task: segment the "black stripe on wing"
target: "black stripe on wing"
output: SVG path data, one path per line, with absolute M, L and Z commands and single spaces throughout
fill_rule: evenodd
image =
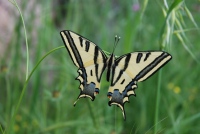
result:
M 138 53 L 136 61 L 136 63 L 139 63 L 143 55 L 142 53 Z
M 146 53 L 144 60 L 145 61 L 148 59 L 151 54 L 151 52 L 147 52 L 149 53 Z
M 85 51 L 88 52 L 89 51 L 90 43 L 91 42 L 87 41 L 85 43 Z
M 126 69 L 127 69 L 131 56 L 131 53 L 130 53 L 126 55 L 125 62 L 123 69 L 121 69 L 121 70 L 117 77 L 115 81 L 113 81 L 114 75 L 118 75 L 117 74 L 113 74 L 111 77 L 111 86 L 115 85 L 121 77 Z M 121 57 L 119 61 L 119 59 L 116 60 L 112 68 L 112 73 L 115 73 L 115 70 L 119 63 L 122 58 Z
M 71 53 L 70 54 L 70 49 L 71 49 L 75 58 L 77 63 L 78 63 L 79 66 L 77 67 L 84 67 L 83 64 L 82 59 L 81 61 L 81 57 L 77 49 L 73 39 L 71 36 L 69 31 L 62 31 L 65 35 L 69 44 L 70 48 L 68 48 L 65 41 L 63 36 L 61 35 L 62 38 L 64 43 L 65 43 L 65 46 L 68 51 L 69 54 L 71 58 L 75 65 L 76 65 L 76 64 Z M 79 38 L 81 47 L 82 45 L 82 40 L 84 40 L 80 37 Z
M 106 64 L 107 58 L 103 51 L 100 50 L 98 46 L 95 46 L 94 54 L 94 58 L 95 70 L 96 77 L 99 82 L 100 82 L 101 77 L 107 65 Z M 99 73 L 99 69 L 98 58 L 99 54 L 101 54 L 103 58 L 103 62 L 104 64 L 102 69 L 101 67 L 100 74 Z
M 83 46 L 83 41 L 82 37 L 79 37 L 80 45 L 82 48 Z
M 164 52 L 159 56 L 147 66 L 136 75 L 135 80 L 137 81 L 141 79 L 142 78 L 153 69 L 158 65 L 166 58 L 170 56 L 170 59 L 169 59 L 159 67 L 150 74 L 145 80 L 147 79 L 155 73 L 162 67 L 169 62 L 172 57 L 171 56 L 171 55 L 165 52 Z M 146 53 L 146 56 L 144 60 L 144 61 L 148 58 L 150 54 L 148 52 L 148 56 Z

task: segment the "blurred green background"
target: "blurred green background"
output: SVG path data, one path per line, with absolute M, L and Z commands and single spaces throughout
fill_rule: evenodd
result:
M 90 133 L 99 134 L 145 134 L 159 133 L 162 134 L 186 134 L 190 133 L 197 134 L 200 132 L 200 61 L 200 34 L 198 26 L 200 22 L 200 0 L 187 1 L 177 0 L 172 1 L 168 0 L 157 0 L 153 2 L 146 0 L 113 0 L 109 1 L 103 0 L 96 1 L 88 0 L 83 1 L 73 0 L 41 1 L 35 1 L 17 0 L 17 4 L 21 10 L 25 24 L 28 44 L 28 58 L 26 46 L 26 37 L 24 33 L 24 26 L 15 2 L 13 0 L 0 2 L 0 8 L 2 17 L 0 21 L 0 129 L 0 133 L 19 134 L 62 134 L 75 133 L 86 134 Z M 73 64 L 68 53 L 64 47 L 55 51 L 49 55 L 39 64 L 29 80 L 26 88 L 26 74 L 29 75 L 38 62 L 45 55 L 51 50 L 64 45 L 59 33 L 62 30 L 71 30 L 89 39 L 106 51 L 111 52 L 114 42 L 114 38 L 117 33 L 121 38 L 115 51 L 116 56 L 135 51 L 159 50 L 163 49 L 171 54 L 173 58 L 163 69 L 144 82 L 138 84 L 136 91 L 137 97 L 131 96 L 130 103 L 126 103 L 125 106 L 127 119 L 124 122 L 121 111 L 117 106 L 108 107 L 107 92 L 109 85 L 105 78 L 105 73 L 102 78 L 100 93 L 93 102 L 88 99 L 81 99 L 74 108 L 73 104 L 79 94 L 79 81 L 74 80 L 78 76 L 77 69 Z M 29 59 L 28 68 L 30 72 L 26 73 L 27 58 Z

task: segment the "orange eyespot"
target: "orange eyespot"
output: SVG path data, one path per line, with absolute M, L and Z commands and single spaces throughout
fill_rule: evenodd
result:
M 110 99 L 112 97 L 110 96 L 106 96 Z

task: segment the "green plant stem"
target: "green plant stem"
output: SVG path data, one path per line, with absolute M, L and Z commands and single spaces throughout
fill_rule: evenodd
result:
M 165 20 L 161 29 L 159 36 L 160 41 L 159 45 L 160 43 L 160 48 L 161 50 L 164 49 L 164 45 L 162 44 L 163 40 L 162 42 L 163 39 L 162 36 L 164 33 L 168 18 L 173 10 L 174 9 L 184 0 L 175 0 L 169 8 L 168 12 L 167 10 L 167 16 L 166 14 Z M 156 102 L 155 115 L 154 124 L 157 124 L 159 116 L 159 108 L 160 96 L 161 80 L 162 70 L 160 70 L 158 76 L 158 82 L 157 89 L 156 98 Z M 154 132 L 154 134 L 156 134 L 158 130 L 158 125 L 155 125 Z
M 117 107 L 115 105 L 114 112 L 114 116 L 115 114 L 114 119 L 114 131 L 117 132 L 117 120 L 116 122 L 117 117 L 117 113 L 116 109 Z
M 0 126 L 0 132 L 3 134 L 4 133 L 1 123 Z
M 27 53 L 26 57 L 27 56 L 26 60 L 27 58 L 26 69 L 26 81 L 28 78 L 29 70 L 28 72 L 29 68 L 28 70 L 29 66 L 29 55 L 28 42 L 27 38 L 26 27 L 24 21 L 23 16 L 19 7 L 16 1 L 17 0 L 13 0 L 12 3 L 10 0 L 11 3 L 15 5 L 18 10 L 20 14 L 24 29 L 25 38 L 26 46 L 26 55 Z
M 11 86 L 10 81 L 8 75 L 6 77 L 6 81 L 7 89 L 6 87 L 7 91 L 7 97 L 6 95 L 7 99 L 7 103 L 6 107 L 7 105 L 6 109 L 7 113 L 6 111 L 7 115 L 7 118 L 6 119 L 8 124 L 10 121 L 10 115 L 12 110 L 11 109 L 12 104 L 11 101 L 12 100 L 11 97 L 11 92 L 12 94 L 11 90 Z
M 60 108 L 61 110 L 60 106 L 60 102 L 58 100 L 56 103 L 56 117 L 55 122 L 57 123 L 58 122 L 59 124 L 60 117 L 59 119 L 60 115 Z M 55 129 L 55 134 L 59 134 L 60 133 L 59 130 L 60 129 L 56 130 Z
M 92 109 L 92 107 L 89 101 L 89 99 L 87 99 L 87 102 L 89 109 L 92 119 L 93 123 L 96 129 L 98 127 L 96 119 L 94 113 Z
M 157 124 L 159 116 L 159 109 L 160 95 L 161 83 L 162 69 L 158 72 L 158 82 L 157 86 L 156 101 L 156 106 L 155 110 L 156 108 L 155 115 L 154 124 Z M 157 128 L 158 125 L 155 125 L 154 132 L 154 134 L 156 134 L 158 129 L 158 126 Z
M 160 123 L 166 119 L 168 118 L 166 117 L 164 118 L 158 122 L 155 122 L 157 123 L 153 125 L 155 126 L 153 126 L 144 133 L 147 134 L 148 134 L 148 132 Z
M 15 109 L 14 112 L 13 117 L 12 115 L 10 126 L 9 124 L 8 131 L 10 131 L 10 130 L 9 126 L 10 128 L 12 126 L 17 113 L 22 100 L 25 92 L 26 90 L 26 88 L 30 79 L 32 75 L 39 65 L 43 60 L 45 58 L 50 54 L 55 51 L 59 49 L 64 48 L 64 46 L 60 46 L 62 47 L 58 47 L 54 49 L 53 49 L 50 51 L 40 59 L 33 69 L 28 77 L 28 79 L 26 80 L 21 93 L 20 96 L 20 97 L 17 104 Z
M 162 36 L 164 33 L 165 28 L 167 21 L 167 20 L 173 9 L 177 7 L 183 0 L 175 0 L 169 8 L 168 12 L 167 10 L 167 16 L 166 14 L 165 20 L 163 24 L 159 35 L 160 43 L 161 44 L 162 44 Z M 161 45 L 161 49 L 163 49 L 163 46 Z
M 148 4 L 149 0 L 144 0 L 143 5 L 143 7 L 141 13 L 140 19 L 142 19 L 146 10 L 146 8 Z

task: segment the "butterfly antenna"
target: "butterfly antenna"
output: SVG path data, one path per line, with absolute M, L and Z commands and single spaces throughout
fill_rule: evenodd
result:
M 120 39 L 121 38 L 116 35 L 115 38 L 114 47 L 113 48 L 113 52 L 111 53 L 114 53 L 114 51 Z

